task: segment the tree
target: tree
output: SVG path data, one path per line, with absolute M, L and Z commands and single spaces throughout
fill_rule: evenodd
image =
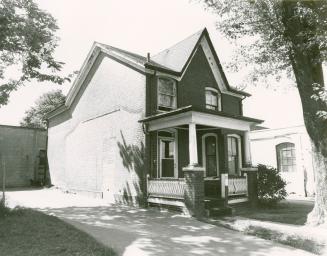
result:
M 327 103 L 326 88 L 324 82 L 322 65 L 327 56 L 327 1 L 313 0 L 245 0 L 238 1 L 220 0 L 201 0 L 205 7 L 217 15 L 217 28 L 228 38 L 235 42 L 249 42 L 239 47 L 238 56 L 244 56 L 243 61 L 233 62 L 237 66 L 241 64 L 253 65 L 257 77 L 262 76 L 274 75 L 278 77 L 281 73 L 285 72 L 293 77 L 301 99 L 305 125 L 313 146 L 313 152 L 316 186 L 315 205 L 307 220 L 307 224 L 327 224 Z
M 37 5 L 31 0 L 0 0 L 0 78 L 2 81 L 0 87 L 0 107 L 7 104 L 10 93 L 31 80 L 34 79 L 40 82 L 45 81 L 50 81 L 61 85 L 65 80 L 69 80 L 69 77 L 62 77 L 56 74 L 62 69 L 64 63 L 55 60 L 53 56 L 55 48 L 57 47 L 58 38 L 54 34 L 58 28 L 56 24 L 56 20 L 48 13 L 39 9 Z M 13 77 L 10 76 L 10 70 L 14 69 L 17 74 Z
M 55 90 L 46 93 L 39 97 L 35 104 L 35 105 L 25 112 L 25 116 L 20 123 L 20 125 L 24 127 L 37 128 L 46 128 L 46 114 L 50 112 L 61 105 L 63 105 L 65 101 L 66 97 L 63 95 L 61 90 Z

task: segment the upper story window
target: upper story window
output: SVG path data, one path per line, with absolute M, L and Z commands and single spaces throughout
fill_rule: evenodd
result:
M 168 78 L 158 78 L 158 109 L 161 110 L 168 111 L 166 110 L 171 110 L 176 108 L 176 94 L 176 84 L 175 80 Z
M 210 87 L 206 87 L 205 89 L 205 93 L 206 107 L 208 109 L 219 111 L 221 110 L 221 98 L 219 93 L 218 90 L 215 89 Z
M 291 172 L 296 171 L 296 160 L 295 145 L 296 144 L 287 142 L 288 143 L 282 143 L 277 145 L 276 148 L 277 158 L 278 170 L 282 172 Z

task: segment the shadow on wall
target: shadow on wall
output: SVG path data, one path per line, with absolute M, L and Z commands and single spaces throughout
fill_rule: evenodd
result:
M 137 194 L 135 198 L 133 197 L 129 183 L 130 182 L 126 182 L 126 185 L 124 189 L 123 196 L 123 203 L 131 204 L 144 205 L 145 201 L 144 194 L 145 196 L 145 179 L 144 164 L 144 160 L 145 150 L 143 141 L 139 146 L 132 144 L 127 144 L 124 136 L 122 131 L 120 131 L 122 139 L 122 143 L 118 141 L 117 143 L 119 150 L 120 155 L 122 159 L 123 165 L 128 171 L 131 174 L 136 173 L 137 179 L 132 178 L 134 188 Z M 135 201 L 136 198 L 136 202 Z

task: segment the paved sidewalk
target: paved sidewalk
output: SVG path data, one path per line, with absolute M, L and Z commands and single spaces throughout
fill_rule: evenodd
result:
M 258 255 L 277 255 L 297 256 L 314 255 L 307 252 L 251 236 L 244 235 L 238 232 L 208 224 L 177 214 L 153 210 L 111 205 L 106 205 L 100 200 L 93 200 L 74 195 L 64 194 L 56 189 L 45 190 L 9 192 L 8 197 L 11 206 L 20 205 L 29 206 L 59 217 L 90 234 L 101 242 L 111 247 L 120 255 L 128 256 L 147 255 L 237 255 L 243 256 Z

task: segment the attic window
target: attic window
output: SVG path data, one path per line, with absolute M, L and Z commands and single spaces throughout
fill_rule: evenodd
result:
M 206 108 L 209 109 L 219 111 L 221 111 L 221 98 L 219 93 L 218 90 L 215 89 L 210 87 L 206 87 L 205 90 L 205 94 Z
M 158 78 L 158 109 L 161 110 L 166 111 L 171 110 L 176 108 L 176 85 L 175 80 L 167 78 Z

